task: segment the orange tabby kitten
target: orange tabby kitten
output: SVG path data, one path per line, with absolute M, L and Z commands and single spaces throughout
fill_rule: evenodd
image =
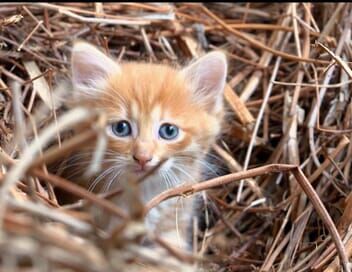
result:
M 226 59 L 223 53 L 213 52 L 206 55 L 182 69 L 177 69 L 166 65 L 128 62 L 118 63 L 95 47 L 85 42 L 75 42 L 72 52 L 72 83 L 75 96 L 84 104 L 107 111 L 109 123 L 105 130 L 109 139 L 101 173 L 92 180 L 81 180 L 82 175 L 74 168 L 83 168 L 79 163 L 86 158 L 95 146 L 88 147 L 70 158 L 68 166 L 75 170 L 77 174 L 70 177 L 92 191 L 101 192 L 118 187 L 123 182 L 128 182 L 127 177 L 139 177 L 155 166 L 162 160 L 166 160 L 156 172 L 141 183 L 140 193 L 144 204 L 163 191 L 181 184 L 201 181 L 201 168 L 206 166 L 205 156 L 220 130 L 223 113 L 223 93 L 227 71 Z M 147 227 L 168 240 L 184 248 L 187 244 L 187 227 L 193 214 L 190 199 L 169 199 L 150 211 L 146 218 Z M 125 209 L 127 204 L 120 200 L 116 203 Z

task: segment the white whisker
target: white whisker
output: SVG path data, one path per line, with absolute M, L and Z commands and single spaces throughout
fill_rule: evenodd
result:
M 176 163 L 175 163 L 171 166 L 174 168 L 179 171 L 179 172 L 183 174 L 187 177 L 189 177 L 191 182 L 195 182 L 195 180 L 193 176 L 184 169 L 182 169 L 183 165 L 179 165 Z M 185 183 L 188 180 L 184 180 Z
M 104 187 L 104 192 L 108 192 L 110 189 L 110 188 L 112 185 L 121 174 L 122 173 L 122 169 L 118 169 L 120 170 L 117 170 L 113 177 L 110 180 L 108 184 L 107 182 L 107 186 Z
M 114 169 L 115 168 L 111 167 L 106 169 L 95 178 L 88 188 L 88 191 L 94 191 L 95 188 L 100 181 L 106 176 L 111 173 Z

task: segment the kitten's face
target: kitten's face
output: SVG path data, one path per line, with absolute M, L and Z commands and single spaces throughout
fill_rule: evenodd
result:
M 177 70 L 168 66 L 142 63 L 134 63 L 118 64 L 95 48 L 85 43 L 79 43 L 74 46 L 72 60 L 73 83 L 78 95 L 87 101 L 91 106 L 104 109 L 108 113 L 109 123 L 106 129 L 109 140 L 107 151 L 107 160 L 113 163 L 119 174 L 127 173 L 138 176 L 142 174 L 164 161 L 156 174 L 172 183 L 181 181 L 171 177 L 183 175 L 184 181 L 191 181 L 198 169 L 202 165 L 204 156 L 220 131 L 220 127 L 223 109 L 222 98 L 226 74 L 226 62 L 224 56 L 220 53 L 210 53 L 191 65 L 181 70 Z

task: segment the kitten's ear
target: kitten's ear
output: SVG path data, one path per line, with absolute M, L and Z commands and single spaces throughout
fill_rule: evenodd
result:
M 223 100 L 223 94 L 226 82 L 227 70 L 227 63 L 226 56 L 222 53 L 217 51 L 209 53 L 202 57 L 192 64 L 182 70 L 182 72 L 186 79 L 189 84 L 191 84 L 191 90 L 193 93 L 195 101 L 202 104 L 210 111 L 215 112 L 221 109 Z
M 102 84 L 109 74 L 118 72 L 120 69 L 119 65 L 112 59 L 106 55 L 94 46 L 85 42 L 79 41 L 74 43 L 72 50 L 71 60 L 72 78 L 73 86 L 78 90 L 90 95 L 94 95 L 94 91 L 98 91 Z

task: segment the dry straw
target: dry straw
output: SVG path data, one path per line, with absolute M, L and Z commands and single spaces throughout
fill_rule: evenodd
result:
M 351 208 L 352 108 L 350 87 L 352 72 L 350 68 L 352 53 L 351 43 L 352 7 L 350 3 L 158 3 L 40 3 L 0 3 L 0 209 L 0 266 L 3 271 L 82 271 L 188 271 L 195 267 L 202 271 L 351 271 L 348 262 L 352 254 Z M 216 164 L 226 170 L 219 176 L 196 184 L 177 187 L 158 195 L 144 207 L 133 199 L 138 196 L 138 182 L 131 182 L 132 187 L 97 195 L 46 169 L 51 162 L 65 160 L 66 155 L 79 149 L 89 141 L 94 142 L 96 147 L 89 169 L 91 174 L 98 171 L 107 143 L 103 129 L 107 121 L 104 113 L 83 108 L 63 110 L 60 94 L 54 87 L 64 77 L 69 76 L 69 60 L 71 44 L 74 39 L 84 39 L 103 48 L 110 54 L 121 60 L 142 60 L 175 64 L 181 64 L 210 50 L 217 49 L 226 53 L 229 65 L 228 83 L 224 92 L 228 113 L 222 136 L 212 149 Z M 200 192 L 207 192 L 207 207 L 201 210 L 206 217 L 200 229 L 193 229 L 197 237 L 193 254 L 176 249 L 144 227 L 143 219 L 146 212 L 166 199 L 173 197 L 189 197 Z M 85 207 L 93 207 L 120 219 L 121 224 L 109 236 L 95 225 Z M 110 200 L 123 193 L 130 195 L 132 208 L 129 212 L 123 211 Z M 58 203 L 58 188 L 82 200 L 71 205 L 62 206 Z M 77 124 L 86 127 L 80 134 L 67 138 L 64 133 Z M 139 242 L 146 237 L 154 244 L 153 251 Z

